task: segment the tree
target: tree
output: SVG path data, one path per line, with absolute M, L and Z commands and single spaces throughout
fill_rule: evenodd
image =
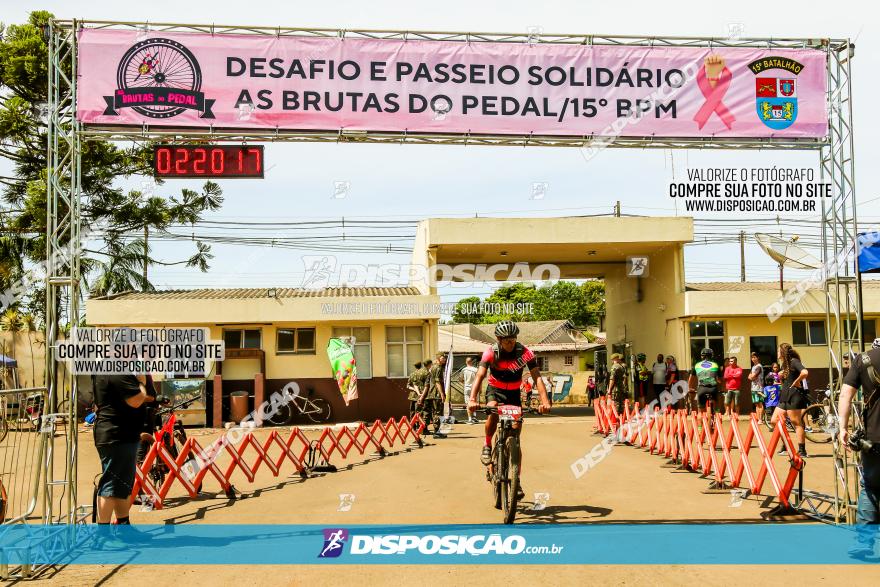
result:
M 11 347 L 10 358 L 16 359 L 16 352 L 17 335 L 22 329 L 21 317 L 17 310 L 9 308 L 0 314 L 0 330 L 11 333 Z
M 152 148 L 150 143 L 122 144 L 91 140 L 82 142 L 82 233 L 90 235 L 81 265 L 85 282 L 96 281 L 100 292 L 114 293 L 124 288 L 150 289 L 149 282 L 143 279 L 143 264 L 183 264 L 206 271 L 211 257 L 209 247 L 197 240 L 194 254 L 185 260 L 166 262 L 151 258 L 141 239 L 145 229 L 160 234 L 173 224 L 195 224 L 204 212 L 218 209 L 222 203 L 222 192 L 217 184 L 207 181 L 200 191 L 182 190 L 180 196 L 160 195 L 162 182 L 148 183 L 148 189 L 139 190 L 120 187 L 120 181 L 151 175 L 150 159 Z M 46 257 L 47 121 L 46 117 L 48 50 L 42 32 L 52 15 L 44 11 L 31 12 L 27 24 L 0 27 L 0 142 L 0 155 L 13 163 L 13 175 L 0 177 L 5 205 L 0 212 L 0 284 L 4 289 L 24 275 L 26 263 L 38 263 Z M 25 300 L 17 299 L 42 317 L 43 286 L 32 285 Z M 136 279 L 132 272 L 135 266 L 140 266 L 140 278 Z M 123 276 L 110 276 L 107 271 L 122 270 Z
M 481 323 L 482 319 L 482 313 L 471 311 L 480 304 L 481 300 L 478 296 L 471 296 L 462 299 L 456 302 L 452 315 L 452 323 Z
M 538 287 L 530 283 L 516 283 L 500 287 L 484 300 L 474 296 L 464 298 L 456 304 L 452 317 L 454 323 L 470 322 L 475 323 L 493 323 L 507 319 L 518 321 L 557 320 L 569 320 L 578 328 L 599 324 L 599 316 L 605 312 L 605 289 L 604 282 L 600 280 L 589 280 L 580 284 L 570 281 L 559 281 Z M 470 313 L 468 309 L 484 303 L 485 312 Z M 501 312 L 492 312 L 496 307 L 500 307 Z
M 32 380 L 31 384 L 33 387 L 37 386 L 35 362 L 34 357 L 34 351 L 33 332 L 38 331 L 37 322 L 33 314 L 23 314 L 21 320 L 22 328 L 27 332 L 30 351 L 30 357 L 32 368 Z

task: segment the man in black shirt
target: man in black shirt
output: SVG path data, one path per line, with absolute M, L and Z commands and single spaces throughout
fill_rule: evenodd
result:
M 838 408 L 840 419 L 840 428 L 839 441 L 848 450 L 852 450 L 848 443 L 850 435 L 847 429 L 850 413 L 851 403 L 858 387 L 862 389 L 864 405 L 861 420 L 864 426 L 864 437 L 873 448 L 861 450 L 861 486 L 856 517 L 858 528 L 858 544 L 850 550 L 850 555 L 858 558 L 873 557 L 875 540 L 880 524 L 880 405 L 878 387 L 880 387 L 880 349 L 875 348 L 857 356 L 843 379 Z
M 97 524 L 109 524 L 114 513 L 118 524 L 129 524 L 130 499 L 135 479 L 136 457 L 145 419 L 145 403 L 155 401 L 155 393 L 150 376 L 118 375 L 109 375 L 95 377 L 95 400 L 97 408 L 97 415 L 94 427 L 94 439 L 102 464 L 102 474 L 99 480 L 97 498 Z

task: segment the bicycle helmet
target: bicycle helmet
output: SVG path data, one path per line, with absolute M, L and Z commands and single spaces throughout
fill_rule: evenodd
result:
M 497 323 L 495 328 L 494 333 L 497 338 L 503 338 L 516 337 L 519 332 L 519 327 L 512 321 L 508 320 L 504 320 Z
M 875 338 L 872 343 L 872 348 L 875 349 L 880 348 L 880 338 Z
M 637 360 L 642 361 L 644 361 L 646 358 L 646 354 L 644 353 L 639 353 L 637 356 Z
M 701 351 L 700 355 L 701 359 L 711 359 L 714 357 L 714 353 L 712 349 L 710 348 L 705 348 Z

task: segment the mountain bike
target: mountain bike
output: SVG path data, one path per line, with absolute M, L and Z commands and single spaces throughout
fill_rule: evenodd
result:
M 510 405 L 499 405 L 493 408 L 483 408 L 486 414 L 498 413 L 499 420 L 495 435 L 491 461 L 486 470 L 486 479 L 493 485 L 494 505 L 496 509 L 502 510 L 504 524 L 512 524 L 515 518 L 517 502 L 517 495 L 520 485 L 520 474 L 521 452 L 519 435 L 522 421 L 522 407 Z
M 314 390 L 310 388 L 306 397 L 301 396 L 298 392 L 294 394 L 287 394 L 289 401 L 285 404 L 277 409 L 274 414 L 268 417 L 268 421 L 275 425 L 286 425 L 292 422 L 296 415 L 305 415 L 312 423 L 325 423 L 331 420 L 332 414 L 332 409 L 330 404 L 326 399 L 320 398 L 313 398 Z
M 816 391 L 818 401 L 808 406 L 805 410 L 803 416 L 805 435 L 807 439 L 815 443 L 828 443 L 837 435 L 838 421 L 832 405 L 832 390 L 822 389 Z
M 195 396 L 184 400 L 176 404 L 168 405 L 170 401 L 165 396 L 159 396 L 156 402 L 167 407 L 157 410 L 154 416 L 152 426 L 153 435 L 151 441 L 142 443 L 138 453 L 138 465 L 142 463 L 152 443 L 161 442 L 172 458 L 176 460 L 187 439 L 186 433 L 182 423 L 176 418 L 175 410 L 185 409 L 194 402 L 200 400 L 202 396 Z M 169 468 L 163 459 L 157 456 L 153 463 L 149 474 L 156 488 L 160 488 L 169 472 Z M 194 458 L 186 462 L 193 462 L 193 470 L 199 470 Z M 196 492 L 201 492 L 201 483 L 196 488 Z

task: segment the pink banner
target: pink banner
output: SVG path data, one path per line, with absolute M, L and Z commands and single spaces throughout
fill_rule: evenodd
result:
M 85 124 L 297 130 L 345 130 L 469 134 L 671 137 L 758 137 L 821 138 L 827 134 L 825 56 L 820 50 L 654 47 L 389 40 L 194 34 L 85 29 L 78 33 L 79 76 L 77 118 Z

